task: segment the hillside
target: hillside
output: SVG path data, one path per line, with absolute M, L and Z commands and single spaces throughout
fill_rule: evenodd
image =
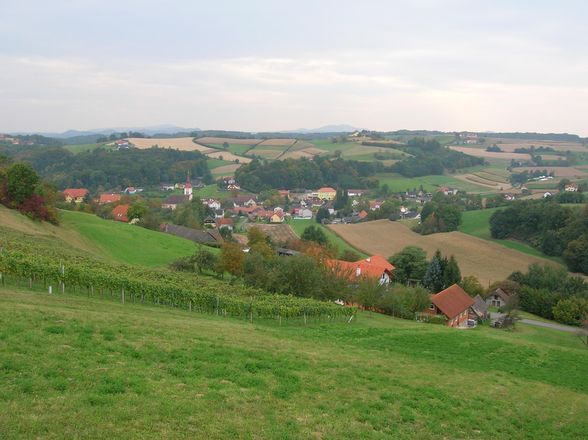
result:
M 180 257 L 192 254 L 196 248 L 193 242 L 174 236 L 115 221 L 104 220 L 92 214 L 67 211 L 60 211 L 62 219 L 60 226 L 56 226 L 46 223 L 33 222 L 17 212 L 0 206 L 0 227 L 5 229 L 6 233 L 20 233 L 31 239 L 37 238 L 45 241 L 47 246 L 55 246 L 64 247 L 72 251 L 115 262 L 153 267 L 163 266 Z
M 249 324 L 248 322 L 154 306 L 124 305 L 105 300 L 0 289 L 0 429 L 4 438 L 277 438 L 302 439 L 314 438 L 385 439 L 479 438 L 560 439 L 581 438 L 588 428 L 588 350 L 571 334 L 521 325 L 512 333 L 483 327 L 462 331 L 363 313 L 352 324 L 308 325 Z
M 496 243 L 459 232 L 441 233 L 424 236 L 414 232 L 401 222 L 392 222 L 385 219 L 353 225 L 349 224 L 328 225 L 331 229 L 352 245 L 365 252 L 389 257 L 409 245 L 419 246 L 427 252 L 430 258 L 438 248 L 445 254 L 455 256 L 460 266 L 463 275 L 475 275 L 485 287 L 492 282 L 504 279 L 516 270 L 525 271 L 531 263 L 543 263 L 558 264 L 544 258 L 523 253 Z

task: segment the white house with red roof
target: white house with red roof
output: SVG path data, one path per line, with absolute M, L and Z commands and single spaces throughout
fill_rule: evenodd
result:
M 64 198 L 67 203 L 75 202 L 76 203 L 82 203 L 87 195 L 89 191 L 84 188 L 68 188 L 63 191 Z
M 374 278 L 378 279 L 380 284 L 389 284 L 391 281 L 395 267 L 383 257 L 378 255 L 374 255 L 365 259 L 354 262 L 350 262 L 341 260 L 336 260 L 332 259 L 326 261 L 326 265 L 332 269 L 332 270 L 340 272 L 341 275 L 348 277 L 351 281 L 356 281 L 362 278 Z

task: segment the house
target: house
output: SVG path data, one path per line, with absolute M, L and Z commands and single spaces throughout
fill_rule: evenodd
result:
M 241 189 L 240 185 L 236 184 L 229 184 L 226 189 L 229 191 L 237 191 Z
M 547 198 L 552 197 L 552 193 L 548 191 L 543 194 L 543 198 Z
M 312 211 L 311 210 L 307 208 L 300 207 L 298 208 L 293 208 L 292 213 L 296 219 L 311 219 L 313 215 Z
M 317 190 L 317 197 L 321 200 L 334 200 L 336 196 L 336 191 L 334 188 L 330 187 L 323 187 Z
M 385 201 L 377 200 L 372 200 L 374 201 L 369 201 L 369 207 L 371 211 L 379 210 L 384 202 Z
M 579 188 L 577 184 L 575 183 L 570 183 L 565 185 L 564 190 L 567 192 L 577 192 Z
M 63 191 L 63 194 L 67 203 L 82 203 L 87 195 L 89 191 L 84 188 L 68 188 Z
M 366 277 L 378 279 L 380 284 L 390 284 L 393 274 L 394 266 L 387 261 L 384 257 L 376 255 L 354 262 L 338 260 L 327 260 L 326 263 L 332 270 L 339 271 L 342 275 L 347 277 L 352 281 L 356 281 L 362 277 Z
M 463 327 L 467 326 L 467 322 L 469 315 L 470 308 L 474 305 L 474 301 L 459 285 L 455 284 L 434 295 L 431 295 L 431 303 L 427 312 L 429 315 L 445 317 L 447 326 L 452 327 Z
M 347 195 L 350 197 L 361 197 L 367 194 L 368 190 L 360 189 L 348 189 L 347 191 Z
M 139 191 L 134 187 L 127 187 L 123 192 L 126 194 L 132 195 L 137 193 Z
M 359 220 L 363 220 L 367 218 L 368 216 L 368 212 L 364 210 L 361 210 L 357 215 L 357 216 Z
M 175 189 L 175 185 L 173 184 L 165 183 L 161 183 L 160 186 L 160 190 L 165 191 L 172 191 Z
M 163 224 L 160 228 L 162 232 L 163 232 L 179 236 L 198 243 L 213 245 L 220 245 L 224 240 L 217 230 L 211 229 L 199 230 L 177 225 L 169 224 Z
M 121 195 L 119 194 L 109 193 L 111 194 L 101 194 L 99 197 L 99 204 L 105 204 L 117 202 L 121 200 Z
M 204 198 L 206 199 L 202 199 L 202 203 L 210 208 L 210 209 L 215 210 L 221 209 L 221 203 L 219 200 L 211 198 Z
M 443 187 L 439 188 L 438 192 L 440 192 L 447 196 L 452 195 L 457 195 L 459 190 L 455 188 L 447 187 Z
M 215 223 L 218 230 L 224 229 L 225 228 L 231 231 L 233 231 L 234 227 L 234 223 L 233 219 L 229 218 L 219 218 L 221 219 L 216 219 Z
M 130 147 L 130 143 L 128 140 L 124 139 L 123 140 L 119 140 L 115 141 L 115 144 L 118 149 L 127 149 Z
M 274 223 L 275 224 L 279 223 L 283 223 L 285 218 L 283 211 L 276 211 L 270 216 L 269 221 L 270 223 Z
M 223 218 L 225 213 L 224 209 L 218 209 L 214 210 L 214 215 L 215 219 L 222 218 Z
M 234 207 L 244 207 L 257 206 L 257 198 L 254 196 L 248 196 L 245 195 L 241 196 L 237 196 L 232 198 L 232 202 Z
M 129 221 L 128 216 L 128 211 L 130 207 L 130 205 L 126 204 L 122 204 L 124 205 L 119 205 L 112 209 L 113 218 L 114 220 L 123 222 L 127 222 Z
M 489 316 L 488 310 L 489 306 L 481 296 L 477 295 L 474 299 L 474 303 L 471 307 L 470 312 L 470 319 L 474 319 L 482 321 L 488 318 Z
M 504 194 L 503 196 L 504 200 L 509 201 L 513 201 L 517 198 L 514 195 L 510 194 Z
M 284 198 L 287 197 L 289 197 L 290 191 L 288 190 L 278 190 L 279 195 Z
M 166 198 L 162 203 L 161 207 L 163 208 L 161 209 L 168 209 L 175 210 L 179 204 L 187 203 L 189 201 L 188 197 L 184 195 L 171 195 Z
M 497 288 L 489 294 L 485 301 L 488 306 L 500 308 L 505 306 L 512 296 L 500 288 Z

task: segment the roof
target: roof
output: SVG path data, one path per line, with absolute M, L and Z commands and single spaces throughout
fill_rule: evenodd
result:
M 101 194 L 99 198 L 99 203 L 102 204 L 111 203 L 119 201 L 121 199 L 121 195 L 119 194 Z
M 119 205 L 114 208 L 113 207 L 112 213 L 114 217 L 115 220 L 123 221 L 124 222 L 128 222 L 128 219 L 127 214 L 130 207 L 130 205 L 126 204 L 122 204 L 124 205 Z
M 68 188 L 63 191 L 64 196 L 69 196 L 73 198 L 85 197 L 88 193 L 88 190 L 84 188 Z
M 171 234 L 179 236 L 198 243 L 211 243 L 211 244 L 224 242 L 223 241 L 222 237 L 217 230 L 214 229 L 198 230 L 178 225 L 170 224 L 164 224 L 160 227 L 162 231 Z
M 511 295 L 506 292 L 502 289 L 501 288 L 497 288 L 491 292 L 489 296 L 496 295 L 503 299 L 504 301 L 508 301 Z
M 442 291 L 432 296 L 432 302 L 440 311 L 450 319 L 454 318 L 466 310 L 474 304 L 474 300 L 457 284 L 453 284 L 453 285 Z
M 163 204 L 170 205 L 175 205 L 187 202 L 189 200 L 187 196 L 183 195 L 172 195 L 168 197 L 164 200 Z
M 380 278 L 384 272 L 392 272 L 395 267 L 391 264 L 382 256 L 375 255 L 355 262 L 351 262 L 340 260 L 327 260 L 326 264 L 332 268 L 338 268 L 344 271 L 350 271 L 350 277 L 354 279 L 359 276 L 374 277 Z
M 364 210 L 363 210 L 359 212 L 357 216 L 361 219 L 363 219 L 367 217 L 368 215 L 368 213 Z
M 489 306 L 480 295 L 476 295 L 476 297 L 474 297 L 474 304 L 471 308 L 480 316 L 484 315 L 487 313 Z
M 323 187 L 317 190 L 319 191 L 316 192 L 336 192 L 336 190 L 334 188 L 330 187 Z
M 220 227 L 221 226 L 234 226 L 234 222 L 233 219 L 229 218 L 220 218 L 216 220 L 216 224 Z

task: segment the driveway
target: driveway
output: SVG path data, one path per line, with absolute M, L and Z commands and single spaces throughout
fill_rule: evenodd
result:
M 544 322 L 530 319 L 521 319 L 517 321 L 517 322 L 529 325 L 547 328 L 565 332 L 573 333 L 577 332 L 578 328 L 560 324 Z M 497 319 L 504 314 L 492 312 L 490 314 L 491 319 Z

